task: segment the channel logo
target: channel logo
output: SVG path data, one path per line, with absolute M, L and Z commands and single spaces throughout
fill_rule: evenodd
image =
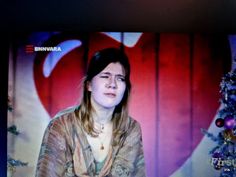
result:
M 25 51 L 26 53 L 41 52 L 58 52 L 62 51 L 61 48 L 62 47 L 41 47 L 30 45 L 26 45 L 25 47 Z

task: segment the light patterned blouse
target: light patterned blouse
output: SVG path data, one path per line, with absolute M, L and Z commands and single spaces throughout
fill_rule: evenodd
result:
M 36 173 L 36 177 L 96 177 L 94 176 L 103 177 L 145 177 L 145 166 L 143 150 L 141 130 L 140 126 L 137 121 L 131 118 L 128 119 L 128 123 L 129 127 L 128 130 L 118 143 L 111 143 L 110 149 L 99 175 L 96 175 L 96 166 L 94 157 L 90 146 L 82 129 L 81 123 L 75 113 L 76 109 L 75 107 L 66 110 L 57 114 L 55 118 L 51 120 L 45 132 L 42 143 L 37 165 Z

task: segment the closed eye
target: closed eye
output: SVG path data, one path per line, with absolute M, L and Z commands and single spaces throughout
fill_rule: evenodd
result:
M 107 75 L 101 75 L 100 78 L 109 78 L 109 76 Z

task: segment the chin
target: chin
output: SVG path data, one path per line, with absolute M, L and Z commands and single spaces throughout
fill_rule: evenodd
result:
M 119 104 L 115 103 L 107 103 L 105 104 L 101 104 L 104 108 L 109 109 L 114 108 Z
M 102 106 L 106 109 L 111 109 L 116 107 L 116 105 L 104 105 Z

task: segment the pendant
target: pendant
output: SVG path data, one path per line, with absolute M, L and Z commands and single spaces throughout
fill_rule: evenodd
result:
M 104 147 L 102 143 L 100 149 L 103 150 L 104 150 Z

